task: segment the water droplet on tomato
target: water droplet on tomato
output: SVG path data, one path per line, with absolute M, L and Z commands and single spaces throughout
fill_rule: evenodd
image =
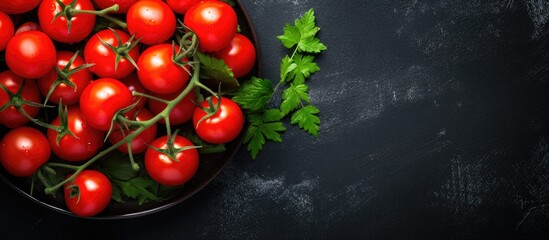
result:
M 94 145 L 90 140 L 87 144 L 87 150 L 92 151 L 96 149 L 95 143 Z

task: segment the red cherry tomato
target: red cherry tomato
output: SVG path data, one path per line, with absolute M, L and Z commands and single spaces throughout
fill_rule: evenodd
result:
M 42 32 L 36 31 L 27 31 L 15 35 L 9 42 L 6 49 L 6 62 L 9 68 L 16 74 L 25 78 L 32 79 L 43 77 L 56 65 L 56 49 L 51 39 L 47 35 Z
M 94 170 L 84 170 L 77 175 L 73 181 L 64 186 L 64 196 L 65 202 L 69 210 L 76 215 L 86 217 L 95 216 L 104 210 L 108 205 L 112 196 L 112 185 L 109 179 L 101 172 Z
M 10 39 L 13 37 L 14 33 L 14 25 L 9 15 L 5 14 L 5 13 L 0 11 L 0 51 L 3 51 L 6 47 Z
M 40 4 L 41 0 L 7 0 L 2 2 L 0 5 L 0 11 L 4 12 L 8 14 L 18 14 L 27 12 L 33 9 Z
M 184 123 L 188 121 L 192 118 L 194 111 L 196 107 L 195 99 L 195 93 L 193 89 L 189 94 L 184 97 L 172 110 L 169 116 L 170 125 L 178 125 Z M 150 100 L 148 105 L 152 113 L 156 115 L 163 111 L 167 106 L 165 103 L 151 99 Z M 170 94 L 163 95 L 157 94 L 152 94 L 152 95 L 161 99 L 168 100 L 173 100 L 179 95 L 180 91 Z M 162 119 L 158 122 L 165 124 L 164 119 Z
M 141 84 L 136 74 L 134 73 L 133 73 L 128 76 L 120 80 L 122 82 L 127 86 L 129 91 L 132 92 L 137 92 L 147 94 L 148 90 Z M 139 96 L 134 96 L 133 99 L 132 103 L 140 102 L 135 106 L 134 110 L 135 109 L 138 110 L 142 108 L 146 105 L 147 101 L 147 98 Z
M 156 138 L 157 128 L 156 124 L 153 124 L 141 133 L 135 137 L 131 143 L 132 154 L 143 153 L 147 149 L 149 144 Z M 125 129 L 116 128 L 109 136 L 109 141 L 113 144 L 120 142 L 124 137 L 132 133 L 133 130 L 128 131 Z M 135 115 L 131 115 L 125 114 L 126 118 L 139 121 L 145 121 L 150 119 L 154 117 L 149 110 L 143 108 L 138 111 Z M 117 148 L 120 152 L 128 153 L 128 148 L 126 143 Z
M 78 106 L 73 106 L 68 109 L 68 128 L 76 137 L 72 136 L 69 134 L 63 136 L 60 140 L 59 145 L 55 142 L 58 136 L 58 132 L 51 129 L 47 129 L 47 137 L 54 153 L 61 158 L 67 161 L 75 162 L 76 161 L 82 161 L 93 157 L 100 149 L 103 144 L 104 136 L 103 132 L 90 127 L 88 125 L 82 115 Z M 60 118 L 58 117 L 51 122 L 51 125 L 58 126 L 60 125 Z
M 198 151 L 194 148 L 187 149 L 176 154 L 177 161 L 172 160 L 166 155 L 157 151 L 150 147 L 145 154 L 145 167 L 147 172 L 151 178 L 161 184 L 169 186 L 178 186 L 190 180 L 195 174 L 198 169 L 199 163 L 199 156 Z M 174 142 L 174 148 L 180 148 L 194 146 L 191 141 L 181 136 L 176 136 Z M 168 149 L 167 141 L 168 139 L 166 135 L 155 140 L 150 145 L 159 149 Z
M 1 141 L 0 162 L 7 171 L 14 176 L 23 177 L 27 177 L 32 175 L 44 164 L 48 161 L 51 155 L 51 150 L 48 141 L 42 132 L 36 129 L 28 127 L 21 127 L 12 130 L 5 134 Z
M 34 80 L 25 80 L 19 76 L 10 71 L 5 71 L 0 74 L 0 83 L 8 89 L 12 93 L 17 93 L 23 85 L 23 89 L 21 95 L 21 99 L 27 101 L 37 103 L 41 103 L 41 94 Z M 16 128 L 30 121 L 30 120 L 21 113 L 16 107 L 12 105 L 0 112 L 0 123 L 10 128 Z M 34 117 L 38 114 L 40 108 L 28 106 L 24 104 L 22 108 L 29 116 Z M 0 89 L 0 106 L 7 104 L 10 99 L 7 93 L 2 89 Z
M 196 107 L 193 117 L 193 126 L 198 136 L 205 141 L 216 144 L 221 144 L 229 142 L 235 139 L 240 133 L 244 124 L 244 116 L 240 106 L 230 99 L 223 97 L 222 96 L 220 106 L 216 114 L 207 118 L 198 124 L 201 119 L 208 114 L 203 109 Z M 207 99 L 201 103 L 201 106 L 207 108 L 209 105 Z M 217 105 L 218 98 L 212 98 L 213 105 Z
M 70 29 L 67 21 L 67 17 L 64 15 L 55 18 L 58 13 L 62 11 L 62 7 L 57 2 L 57 0 L 43 0 L 40 5 L 38 11 L 38 17 L 39 23 L 43 31 L 53 39 L 59 42 L 66 43 L 73 43 L 82 41 L 91 33 L 94 27 L 96 19 L 96 16 L 92 14 L 78 13 L 72 15 L 70 19 L 71 23 Z M 95 10 L 93 5 L 90 0 L 60 0 L 63 4 L 68 5 L 75 1 L 74 9 L 79 10 L 86 10 L 91 11 Z
M 110 7 L 115 4 L 118 4 L 119 6 L 119 10 L 115 13 L 127 13 L 128 9 L 136 2 L 140 0 L 94 0 L 94 1 L 98 7 L 102 9 Z
M 175 15 L 169 6 L 165 3 L 161 1 L 151 0 L 141 0 L 132 5 L 128 11 L 126 16 L 127 22 L 127 28 L 130 34 L 135 34 L 137 39 L 141 38 L 141 43 L 149 45 L 164 43 L 166 41 L 174 34 L 176 26 L 176 20 Z
M 184 24 L 188 27 L 197 35 L 200 42 L 200 47 L 202 51 L 209 52 L 218 51 L 228 46 L 235 35 L 237 31 L 237 16 L 233 8 L 225 2 L 219 1 L 203 1 L 189 8 L 184 17 Z
M 167 3 L 174 12 L 184 15 L 189 8 L 201 1 L 202 0 L 167 0 Z
M 38 31 L 42 31 L 40 26 L 37 23 L 33 22 L 26 22 L 19 26 L 15 32 L 15 34 L 18 34 L 22 32 L 30 31 L 34 30 Z
M 71 105 L 76 103 L 80 100 L 80 96 L 85 88 L 92 80 L 92 74 L 86 67 L 74 73 L 68 77 L 68 80 L 74 84 L 75 88 L 64 83 L 57 85 L 49 97 L 49 101 L 58 104 L 61 98 L 64 105 Z M 55 69 L 52 69 L 49 74 L 39 79 L 38 82 L 41 92 L 45 97 L 49 93 L 50 89 L 54 83 L 59 77 L 59 75 Z M 74 55 L 76 53 L 65 51 L 59 51 L 57 54 L 57 65 L 56 67 L 62 70 L 67 66 L 70 60 Z M 72 70 L 85 64 L 84 60 L 81 56 L 77 56 L 74 60 L 68 70 Z
M 108 131 L 111 127 L 112 120 L 117 112 L 122 109 L 131 105 L 133 97 L 127 87 L 121 82 L 115 79 L 109 78 L 101 78 L 89 84 L 84 90 L 80 98 L 80 107 L 82 114 L 87 121 L 89 125 L 96 129 L 103 131 Z
M 219 51 L 211 53 L 211 55 L 219 59 L 222 59 L 231 69 L 233 73 L 235 78 L 239 78 L 244 76 L 248 74 L 255 65 L 256 57 L 256 52 L 255 48 L 253 44 L 248 38 L 241 34 L 237 34 L 233 39 L 229 45 L 225 48 Z
M 127 54 L 121 55 L 123 56 L 119 61 L 117 66 L 116 64 L 116 60 L 118 53 L 115 52 L 106 45 L 102 43 L 102 41 L 116 48 L 122 47 L 130 39 L 130 35 L 120 30 L 114 30 L 106 29 L 94 34 L 88 41 L 85 46 L 84 55 L 86 62 L 95 65 L 90 67 L 90 71 L 101 77 L 107 77 L 119 79 L 127 76 L 133 72 L 135 68 L 132 64 L 126 57 L 127 56 L 137 62 L 139 55 L 139 51 L 138 47 L 134 47 L 131 49 L 127 49 Z M 117 34 L 122 45 L 118 43 Z
M 175 92 L 187 85 L 190 75 L 187 71 L 174 63 L 172 59 L 175 51 L 179 50 L 179 46 L 170 44 L 159 44 L 148 48 L 143 52 L 139 58 L 137 63 L 139 70 L 137 71 L 139 79 L 143 86 L 149 90 L 149 91 L 161 94 L 167 94 Z M 183 58 L 183 61 L 188 61 L 188 58 Z M 190 67 L 186 66 L 189 71 Z

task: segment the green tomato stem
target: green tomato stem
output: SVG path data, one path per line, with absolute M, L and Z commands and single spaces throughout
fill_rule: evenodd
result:
M 68 183 L 74 180 L 74 179 L 78 174 L 98 160 L 125 143 L 130 144 L 136 136 L 137 136 L 149 127 L 159 121 L 160 119 L 167 118 L 174 107 L 187 95 L 188 95 L 195 86 L 199 81 L 199 76 L 200 68 L 198 65 L 194 70 L 192 77 L 189 83 L 183 91 L 174 99 L 168 102 L 167 107 L 161 112 L 149 120 L 144 121 L 140 122 L 140 126 L 122 140 L 112 145 L 106 149 L 100 152 L 92 158 L 83 164 L 75 168 L 75 172 L 68 178 L 54 186 L 45 188 L 45 193 L 50 194 L 56 191 L 63 186 Z M 118 116 L 117 119 L 121 119 Z

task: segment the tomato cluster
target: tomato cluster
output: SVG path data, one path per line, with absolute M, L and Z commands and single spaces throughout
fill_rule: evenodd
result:
M 229 98 L 215 95 L 200 82 L 199 65 L 192 55 L 197 51 L 222 59 L 238 78 L 249 74 L 256 61 L 255 47 L 247 37 L 239 33 L 236 11 L 226 2 L 218 0 L 181 0 L 177 1 L 139 0 L 13 0 L 0 4 L 0 53 L 6 57 L 0 75 L 0 123 L 10 130 L 1 139 L 0 162 L 7 172 L 17 177 L 30 177 L 40 169 L 65 166 L 73 171 L 62 184 L 67 208 L 76 215 L 91 216 L 98 214 L 110 203 L 113 187 L 108 177 L 98 170 L 89 168 L 93 162 L 115 149 L 128 154 L 144 154 L 144 167 L 151 178 L 162 185 L 179 186 L 190 180 L 198 169 L 200 156 L 192 141 L 171 131 L 170 127 L 187 123 L 192 124 L 194 132 L 204 141 L 213 144 L 222 144 L 234 140 L 243 128 L 244 116 L 239 106 Z M 51 106 L 57 108 L 57 116 L 43 123 L 44 116 L 52 113 Z M 112 21 L 108 29 L 100 18 Z M 64 163 L 85 163 L 78 166 Z M 160 126 L 166 127 L 166 131 L 160 131 Z M 44 186 L 54 190 L 56 186 Z M 108 135 L 109 143 L 103 142 Z

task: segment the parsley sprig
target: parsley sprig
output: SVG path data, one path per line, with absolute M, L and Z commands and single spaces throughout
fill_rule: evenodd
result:
M 292 50 L 292 54 L 283 57 L 280 66 L 280 80 L 274 87 L 271 80 L 254 77 L 243 83 L 233 98 L 242 108 L 247 109 L 250 126 L 243 141 L 248 144 L 247 148 L 251 153 L 254 160 L 267 141 L 282 142 L 281 133 L 287 130 L 282 122 L 285 117 L 290 116 L 290 123 L 295 124 L 313 136 L 318 138 L 320 120 L 318 116 L 320 110 L 312 104 L 309 95 L 306 80 L 314 73 L 320 70 L 319 66 L 314 62 L 315 55 L 327 49 L 317 36 L 320 28 L 316 26 L 314 10 L 310 9 L 300 18 L 295 20 L 294 25 L 288 24 L 283 28 L 283 34 L 277 37 L 286 48 Z M 281 103 L 274 107 L 271 101 L 280 88 L 284 88 L 281 95 Z

